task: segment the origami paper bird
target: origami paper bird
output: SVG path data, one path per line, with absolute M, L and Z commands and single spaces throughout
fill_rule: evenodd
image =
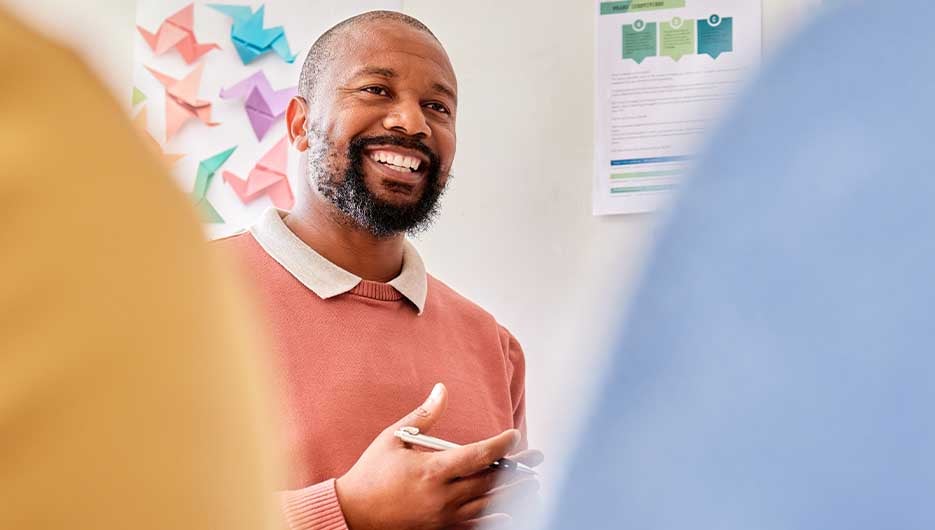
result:
M 288 140 L 285 136 L 268 152 L 260 160 L 249 174 L 246 180 L 229 171 L 223 172 L 223 178 L 234 190 L 244 204 L 248 203 L 264 195 L 268 195 L 277 209 L 287 210 L 292 209 L 294 198 L 286 173 L 288 157 Z
M 166 95 L 166 138 L 168 142 L 189 119 L 196 118 L 209 126 L 215 126 L 220 124 L 211 120 L 211 102 L 198 99 L 197 94 L 199 90 L 204 65 L 202 62 L 182 80 L 174 79 L 147 66 L 147 70 L 165 87 Z
M 262 140 L 265 135 L 275 121 L 279 119 L 285 112 L 291 99 L 297 94 L 297 87 L 295 86 L 276 91 L 272 87 L 265 73 L 261 70 L 231 87 L 227 89 L 222 89 L 219 96 L 223 99 L 245 98 L 245 110 L 258 140 Z
M 206 195 L 211 182 L 216 173 L 238 147 L 234 146 L 207 159 L 201 161 L 198 166 L 195 184 L 191 193 L 191 197 L 195 205 L 205 222 L 212 223 L 224 223 L 225 221 L 207 199 Z
M 292 55 L 283 26 L 263 29 L 265 6 L 261 6 L 255 13 L 249 6 L 225 4 L 208 4 L 208 6 L 232 18 L 233 22 L 231 32 L 232 41 L 244 65 L 249 64 L 263 54 L 270 52 L 276 52 L 286 63 L 292 63 L 297 55 Z
M 194 4 L 190 4 L 166 19 L 159 27 L 155 33 L 151 33 L 140 26 L 136 26 L 139 32 L 156 55 L 161 55 L 174 47 L 189 65 L 213 49 L 220 49 L 220 45 L 213 43 L 198 43 L 193 33 L 194 19 Z
M 147 110 L 145 105 L 136 116 L 133 121 L 142 134 L 144 141 L 153 149 L 161 155 L 166 165 L 171 166 L 180 159 L 187 156 L 183 154 L 165 153 L 160 145 L 148 131 L 148 127 Z

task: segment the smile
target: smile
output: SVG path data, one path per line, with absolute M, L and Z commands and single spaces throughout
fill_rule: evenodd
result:
M 387 150 L 377 150 L 369 153 L 369 157 L 374 161 L 383 165 L 389 169 L 402 173 L 408 173 L 417 172 L 422 163 L 421 160 L 415 157 L 394 152 Z

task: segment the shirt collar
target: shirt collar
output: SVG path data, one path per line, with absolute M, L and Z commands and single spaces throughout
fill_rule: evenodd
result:
M 357 286 L 362 279 L 330 262 L 306 244 L 287 227 L 282 217 L 287 213 L 270 207 L 259 219 L 257 223 L 250 228 L 251 233 L 262 248 L 300 282 L 324 300 L 348 292 Z M 415 305 L 420 316 L 424 309 L 427 292 L 427 279 L 424 264 L 418 252 L 407 239 L 404 243 L 403 265 L 400 274 L 388 283 Z

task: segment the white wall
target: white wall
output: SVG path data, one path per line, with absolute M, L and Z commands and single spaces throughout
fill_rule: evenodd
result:
M 459 140 L 454 179 L 439 224 L 418 242 L 433 273 L 493 312 L 523 342 L 528 360 L 528 410 L 532 442 L 544 448 L 553 463 L 545 470 L 555 477 L 566 452 L 569 430 L 576 428 L 624 304 L 648 244 L 655 216 L 647 215 L 594 218 L 591 214 L 593 29 L 592 0 L 542 2 L 531 0 L 453 2 L 434 0 L 406 0 L 405 10 L 427 23 L 447 47 L 460 80 Z M 131 0 L 98 0 L 92 5 L 65 0 L 4 0 L 8 4 L 80 46 L 124 101 L 129 95 L 135 3 Z M 764 0 L 764 45 L 768 55 L 818 0 Z
M 568 433 L 577 427 L 627 298 L 647 247 L 656 215 L 596 217 L 591 215 L 591 183 L 593 163 L 593 2 L 589 0 L 542 2 L 531 0 L 453 2 L 406 0 L 405 10 L 430 26 L 446 46 L 459 78 L 458 152 L 452 185 L 439 224 L 420 241 L 432 272 L 494 313 L 522 341 L 528 360 L 528 414 L 532 441 L 542 446 L 554 464 L 564 458 Z M 773 51 L 815 0 L 764 0 L 764 50 Z M 559 465 L 546 470 L 555 476 Z

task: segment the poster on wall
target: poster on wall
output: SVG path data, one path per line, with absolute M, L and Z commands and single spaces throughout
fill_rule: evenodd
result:
M 293 191 L 298 172 L 298 156 L 287 139 L 284 113 L 289 100 L 296 94 L 299 77 L 308 48 L 323 32 L 341 20 L 362 12 L 378 9 L 402 10 L 402 0 L 271 0 L 248 3 L 196 2 L 189 0 L 138 0 L 134 41 L 132 115 L 147 142 L 160 152 L 163 160 L 202 216 L 209 236 L 213 238 L 231 235 L 250 225 L 267 208 L 291 209 L 294 198 Z
M 651 212 L 665 204 L 690 166 L 695 155 L 703 145 L 707 133 L 730 105 L 760 62 L 762 49 L 761 4 L 760 0 L 641 0 L 597 1 L 595 5 L 597 34 L 596 39 L 595 125 L 596 167 L 593 179 L 593 214 L 600 215 Z

